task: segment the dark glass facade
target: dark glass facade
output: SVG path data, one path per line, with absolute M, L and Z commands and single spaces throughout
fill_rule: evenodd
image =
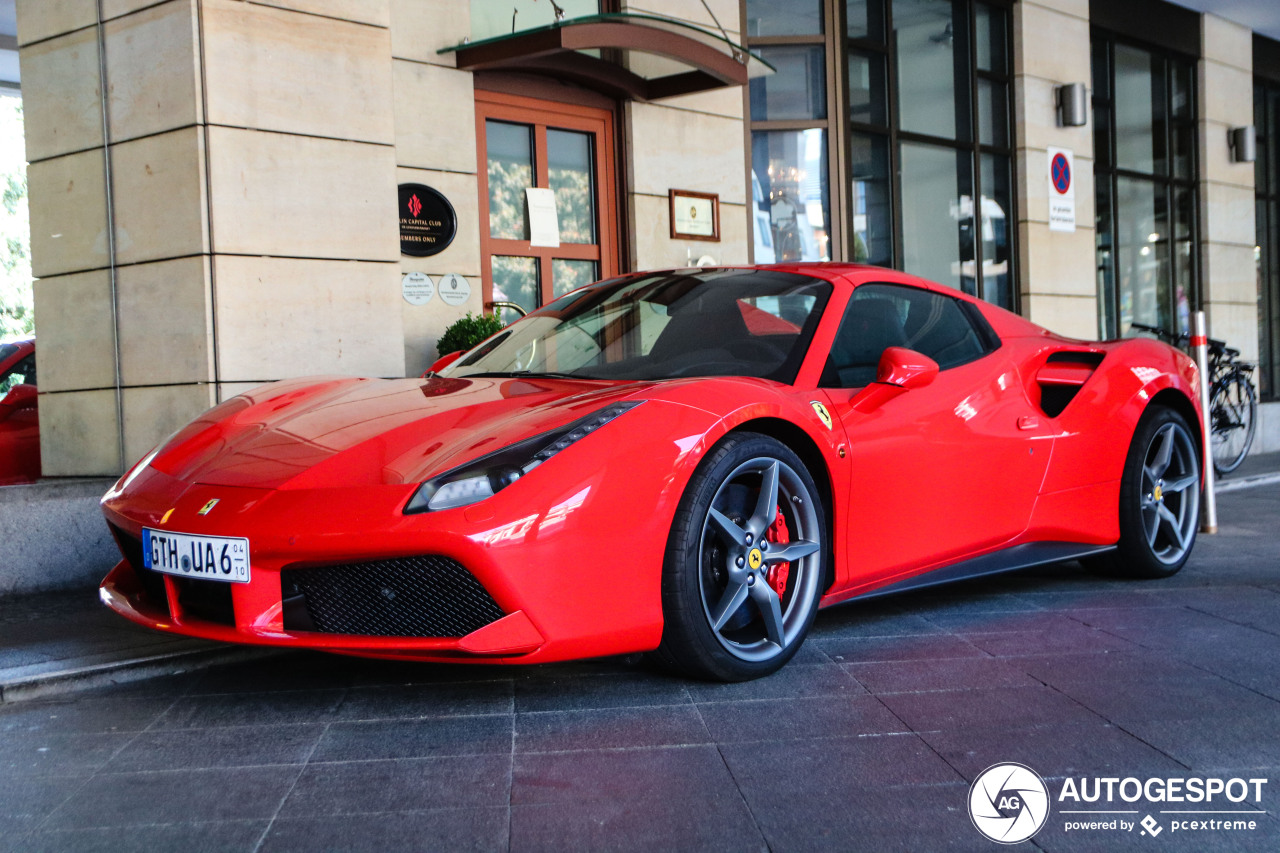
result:
M 1189 329 L 1190 313 L 1198 302 L 1198 255 L 1195 72 L 1195 60 L 1124 41 L 1107 32 L 1095 30 L 1092 37 L 1097 241 L 1098 334 L 1102 339 L 1125 335 L 1134 321 L 1184 333 Z
M 849 260 L 902 268 L 1010 308 L 1017 307 L 1013 165 L 1010 15 L 1008 5 L 958 0 L 745 0 L 747 43 L 779 71 L 752 84 L 749 98 L 752 141 L 753 216 L 756 260 Z
M 1256 232 L 1255 258 L 1257 271 L 1259 329 L 1259 369 L 1257 374 L 1260 394 L 1264 400 L 1278 399 L 1277 384 L 1280 380 L 1280 82 L 1259 80 L 1254 91 L 1255 126 L 1257 133 L 1257 157 L 1255 168 Z

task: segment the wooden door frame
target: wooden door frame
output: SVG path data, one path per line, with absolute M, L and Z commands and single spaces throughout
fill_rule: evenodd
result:
M 598 261 L 599 278 L 609 278 L 620 271 L 620 244 L 617 178 L 616 111 L 600 107 L 546 100 L 500 91 L 477 89 L 475 93 L 478 168 L 477 172 L 483 305 L 489 309 L 493 300 L 493 276 L 491 259 L 494 254 L 537 258 L 539 266 L 539 302 L 544 305 L 553 298 L 552 258 Z M 562 243 L 558 248 L 532 248 L 527 240 L 512 240 L 491 237 L 489 231 L 489 193 L 487 169 L 486 121 L 491 120 L 591 133 L 595 138 L 593 157 L 595 167 L 596 249 L 587 244 Z M 534 133 L 535 186 L 549 187 L 545 134 Z

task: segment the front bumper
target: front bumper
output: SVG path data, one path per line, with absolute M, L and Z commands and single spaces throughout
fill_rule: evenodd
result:
M 555 462 L 561 476 L 527 477 L 478 505 L 408 516 L 401 511 L 417 485 L 366 486 L 344 489 L 255 489 L 186 483 L 149 467 L 136 476 L 123 493 L 109 493 L 102 505 L 126 556 L 101 583 L 101 600 L 123 616 L 153 629 L 219 641 L 324 650 L 371 656 L 443 661 L 540 662 L 646 651 L 656 648 L 661 638 L 661 569 L 668 532 L 683 483 L 672 473 L 682 449 L 672 442 L 651 442 L 637 448 L 654 463 L 637 471 L 604 442 L 582 442 Z M 464 566 L 505 615 L 461 636 L 380 636 L 299 630 L 290 626 L 282 584 L 290 572 L 419 556 L 445 557 Z M 249 583 L 197 582 L 227 588 L 229 603 L 222 618 L 183 604 L 188 579 L 135 570 L 129 558 L 128 538 L 140 539 L 143 526 L 196 535 L 238 536 L 249 538 L 251 574 Z M 216 507 L 203 517 L 198 511 L 216 498 Z

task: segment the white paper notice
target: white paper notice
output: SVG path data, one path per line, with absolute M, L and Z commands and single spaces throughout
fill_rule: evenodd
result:
M 560 236 L 554 191 L 548 188 L 526 188 L 526 193 L 530 233 L 530 242 L 532 247 L 560 247 Z

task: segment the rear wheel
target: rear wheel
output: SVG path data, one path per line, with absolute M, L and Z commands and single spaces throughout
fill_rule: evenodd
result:
M 815 616 L 821 591 L 827 549 L 825 517 L 815 484 L 802 462 L 788 447 L 767 436 L 743 432 L 726 438 L 704 460 L 685 491 L 672 528 L 664 564 L 663 589 L 664 633 L 656 656 L 662 663 L 698 677 L 738 682 L 770 674 L 783 666 L 797 652 Z
M 1222 378 L 1213 386 L 1210 404 L 1210 417 L 1213 464 L 1216 472 L 1220 474 L 1229 473 L 1239 467 L 1250 449 L 1256 427 L 1257 402 L 1253 385 L 1246 375 L 1236 371 Z
M 1130 447 L 1121 481 L 1119 516 L 1120 536 L 1117 551 L 1104 556 L 1103 565 L 1117 574 L 1141 578 L 1168 577 L 1180 570 L 1190 554 L 1198 531 L 1201 481 L 1200 459 L 1191 429 L 1184 418 L 1173 410 L 1161 407 L 1148 412 L 1139 423 Z

